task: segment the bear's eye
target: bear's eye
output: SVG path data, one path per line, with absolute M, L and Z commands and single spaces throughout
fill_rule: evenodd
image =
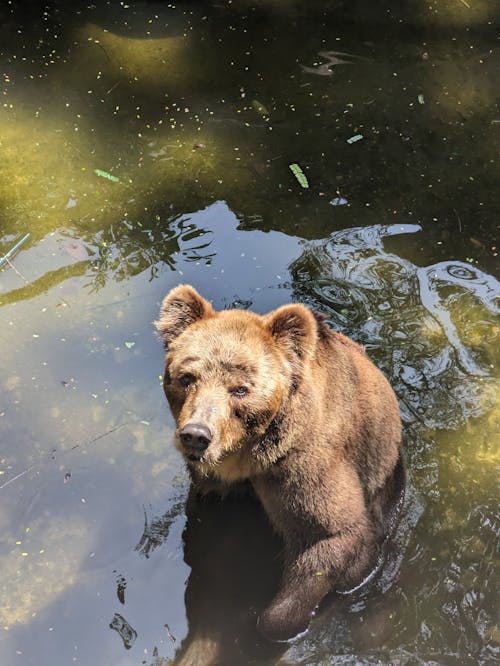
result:
M 185 374 L 180 375 L 178 379 L 179 383 L 185 388 L 187 388 L 191 385 L 196 381 L 196 379 L 193 374 L 189 373 L 185 373 Z
M 230 390 L 230 393 L 234 396 L 238 398 L 242 398 L 246 396 L 249 392 L 249 390 L 244 386 L 240 386 Z

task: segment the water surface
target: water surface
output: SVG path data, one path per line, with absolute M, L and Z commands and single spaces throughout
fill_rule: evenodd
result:
M 500 658 L 496 600 L 498 575 L 498 369 L 499 295 L 497 246 L 500 116 L 497 75 L 500 58 L 495 2 L 398 3 L 243 1 L 235 2 L 5 3 L 0 10 L 0 256 L 28 232 L 30 237 L 0 272 L 1 341 L 0 350 L 0 661 L 2 666 L 96 664 L 161 666 L 176 657 L 207 623 L 225 664 L 491 664 Z M 198 506 L 189 499 L 189 480 L 172 443 L 173 424 L 161 390 L 163 352 L 151 326 L 165 292 L 180 282 L 191 283 L 218 308 L 241 307 L 263 312 L 295 299 L 324 312 L 333 326 L 360 341 L 391 380 L 400 401 L 410 484 L 401 524 L 378 579 L 356 595 L 327 599 L 303 640 L 276 650 L 264 644 L 253 631 L 254 619 L 278 582 L 279 547 L 255 505 Z M 288 165 L 300 164 L 310 187 L 303 189 Z

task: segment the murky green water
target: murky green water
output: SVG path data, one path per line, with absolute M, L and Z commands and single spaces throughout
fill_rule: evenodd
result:
M 390 3 L 266 0 L 213 2 L 2 3 L 0 15 L 0 257 L 29 231 L 30 237 L 0 272 L 0 662 L 2 666 L 65 665 L 161 666 L 203 627 L 221 646 L 221 664 L 491 664 L 500 659 L 497 606 L 499 523 L 497 511 L 500 414 L 498 406 L 499 306 L 497 232 L 500 209 L 499 7 L 492 0 Z M 253 634 L 253 620 L 276 584 L 277 545 L 255 506 L 195 507 L 186 522 L 187 476 L 171 442 L 173 425 L 161 390 L 162 352 L 150 326 L 165 292 L 180 281 L 191 283 L 217 307 L 250 307 L 260 313 L 296 298 L 326 313 L 333 325 L 362 342 L 390 378 L 400 400 L 404 421 L 410 488 L 401 524 L 378 581 L 355 596 L 329 598 L 303 640 L 274 651 Z M 304 190 L 288 167 L 299 163 L 310 185 Z

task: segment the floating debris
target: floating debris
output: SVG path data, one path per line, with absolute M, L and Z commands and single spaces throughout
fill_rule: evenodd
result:
M 119 634 L 123 641 L 124 646 L 127 650 L 131 648 L 135 641 L 137 637 L 137 633 L 129 623 L 120 615 L 120 614 L 116 613 L 110 622 L 109 627 L 114 630 Z
M 289 164 L 290 169 L 302 188 L 306 189 L 309 188 L 309 183 L 307 178 L 300 166 L 296 163 Z
M 126 579 L 123 575 L 119 575 L 117 581 L 117 597 L 121 604 L 125 604 L 125 592 L 127 585 Z
M 0 267 L 9 262 L 10 258 L 12 258 L 15 253 L 29 237 L 31 233 L 28 233 L 16 243 L 0 260 Z
M 333 199 L 328 203 L 333 206 L 345 205 L 348 204 L 348 200 L 342 197 L 337 197 Z
M 366 60 L 366 59 L 356 55 L 335 51 L 321 51 L 317 54 L 328 61 L 322 64 L 316 64 L 312 67 L 307 67 L 303 65 L 300 65 L 303 72 L 325 76 L 331 76 L 333 72 L 329 67 L 345 64 L 355 64 L 344 58 L 348 58 L 354 60 Z M 343 56 L 340 58 L 337 56 Z
M 263 116 L 269 116 L 269 112 L 268 110 L 262 103 L 255 99 L 256 100 L 253 100 L 251 104 L 253 109 L 258 113 Z
M 419 94 L 418 97 L 418 101 L 421 105 L 425 104 L 424 96 L 423 94 Z
M 174 643 L 176 642 L 176 638 L 175 637 L 171 632 L 169 627 L 168 624 L 164 624 L 164 629 L 165 627 L 168 636 L 170 640 Z
M 119 178 L 103 170 L 99 169 L 94 169 L 94 173 L 98 176 L 109 180 L 113 182 L 119 182 Z
M 361 140 L 364 138 L 363 135 L 359 134 L 357 134 L 347 139 L 347 143 L 350 144 L 352 144 Z

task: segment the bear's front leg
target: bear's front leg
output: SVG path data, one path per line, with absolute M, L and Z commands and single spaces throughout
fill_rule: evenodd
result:
M 288 564 L 285 568 L 281 589 L 261 615 L 258 622 L 259 631 L 268 639 L 274 641 L 284 641 L 292 639 L 305 632 L 317 607 L 325 596 L 336 587 L 339 581 L 347 579 L 354 580 L 361 577 L 370 564 L 368 549 L 351 532 L 341 536 L 325 538 L 306 548 L 295 557 L 289 552 L 287 558 Z
M 316 608 L 331 589 L 331 582 L 328 576 L 322 575 L 307 575 L 294 584 L 287 582 L 260 616 L 258 620 L 258 630 L 266 638 L 272 641 L 286 641 L 297 637 L 306 631 Z

